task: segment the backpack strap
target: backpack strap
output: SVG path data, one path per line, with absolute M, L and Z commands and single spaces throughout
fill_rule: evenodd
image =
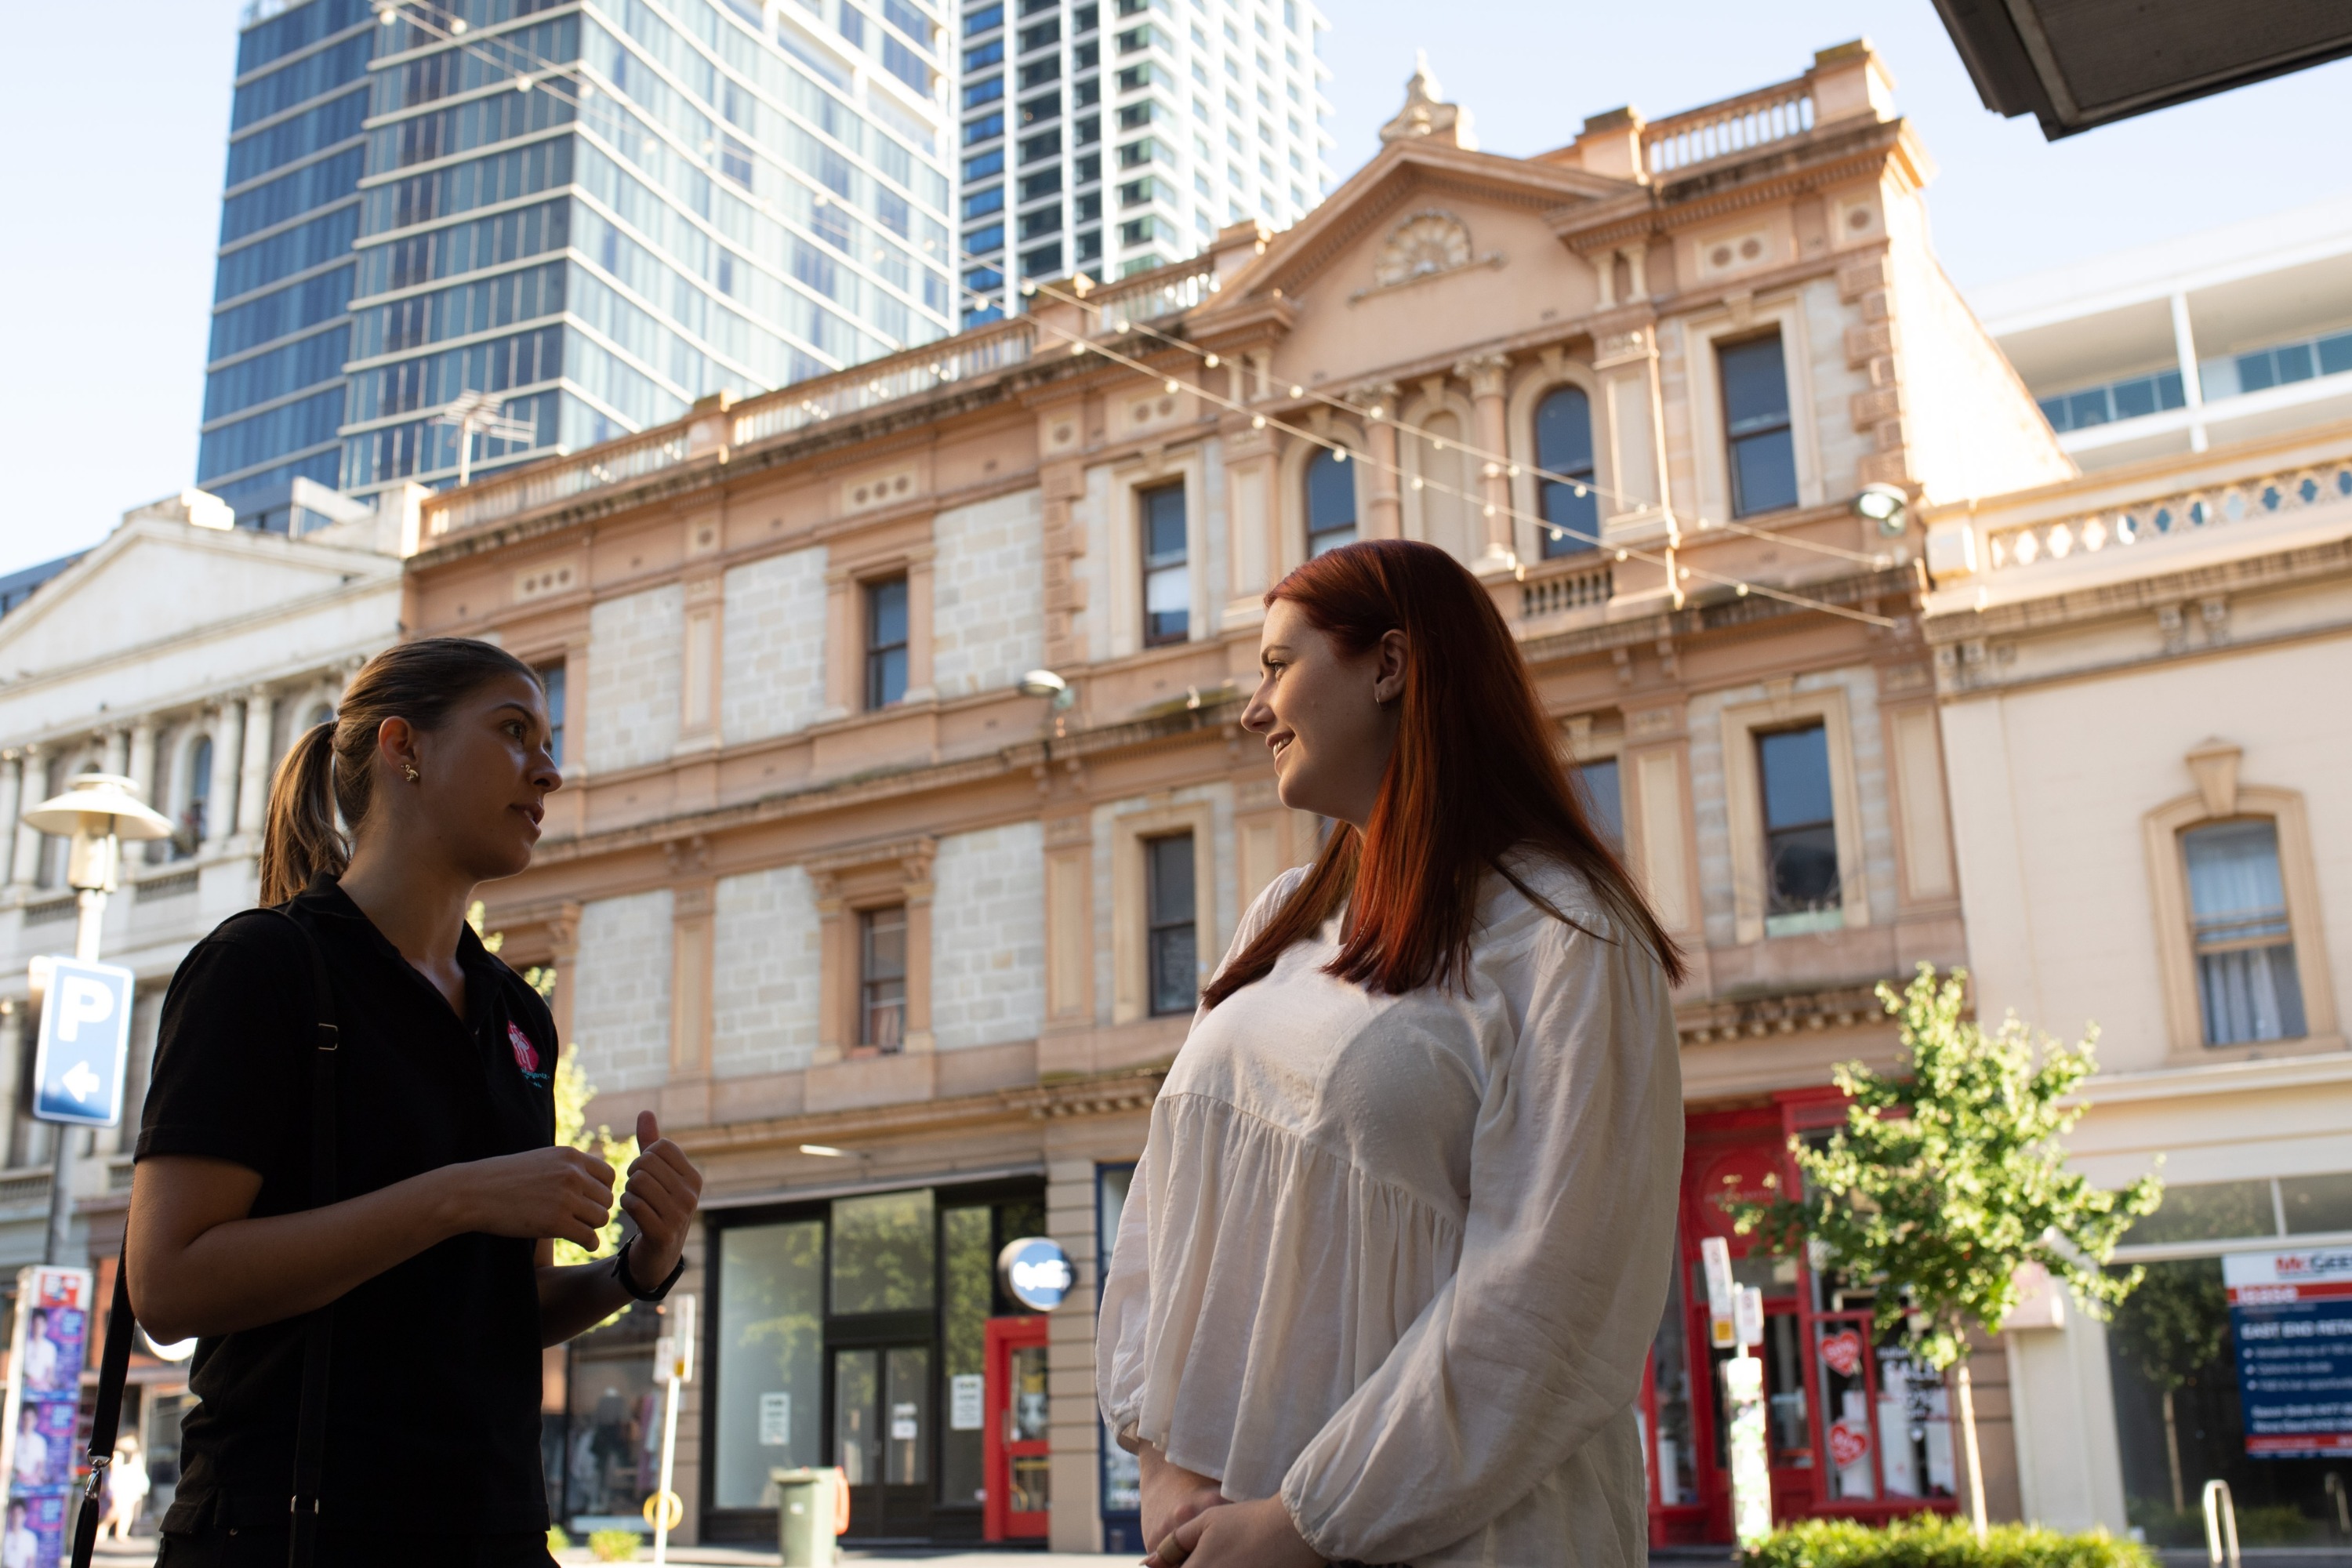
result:
M 332 1304 L 313 1310 L 305 1320 L 301 1391 L 297 1427 L 294 1485 L 289 1499 L 289 1568 L 309 1568 L 315 1550 L 320 1510 L 332 1335 Z M 270 910 L 299 933 L 310 972 L 314 1016 L 310 1086 L 312 1112 L 310 1145 L 311 1207 L 321 1208 L 336 1202 L 337 1165 L 336 1067 L 340 1040 L 330 976 L 322 955 L 311 933 L 281 906 Z
M 297 1426 L 295 1477 L 289 1501 L 289 1568 L 310 1568 L 315 1551 L 323 1459 L 332 1321 L 331 1303 L 306 1316 L 300 1401 Z M 104 1485 L 111 1465 L 135 1322 L 128 1289 L 127 1239 L 118 1260 L 88 1455 L 89 1468 L 72 1545 L 71 1568 L 90 1568 Z M 336 1063 L 340 1039 L 328 968 L 311 933 L 280 906 L 257 911 L 278 916 L 298 933 L 309 970 L 314 1014 L 309 1080 L 311 1102 L 310 1169 L 311 1207 L 325 1207 L 337 1200 Z

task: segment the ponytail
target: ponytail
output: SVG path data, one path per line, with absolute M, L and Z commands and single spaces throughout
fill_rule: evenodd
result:
M 279 905 L 301 891 L 319 870 L 339 877 L 350 861 L 349 844 L 335 820 L 333 770 L 336 723 L 331 720 L 313 726 L 302 735 L 278 765 L 270 786 L 259 868 L 262 904 Z
M 538 684 L 538 673 L 501 647 L 470 638 L 436 637 L 398 644 L 372 658 L 345 688 L 336 719 L 307 730 L 280 762 L 270 784 L 260 858 L 261 902 L 277 905 L 299 894 L 319 872 L 339 877 L 350 864 L 351 841 L 336 817 L 357 832 L 372 800 L 378 731 L 385 719 L 402 718 L 421 733 L 437 730 L 458 702 L 489 680 L 518 675 Z

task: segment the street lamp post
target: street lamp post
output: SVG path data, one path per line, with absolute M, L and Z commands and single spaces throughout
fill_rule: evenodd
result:
M 77 890 L 78 920 L 75 958 L 84 963 L 94 963 L 100 956 L 103 914 L 109 894 L 118 887 L 121 840 L 150 841 L 172 836 L 172 823 L 142 802 L 137 783 L 127 776 L 92 772 L 76 775 L 67 792 L 24 814 L 23 822 L 39 831 L 70 839 L 66 880 Z M 45 1263 L 55 1264 L 64 1249 L 70 1224 L 73 1124 L 57 1123 Z

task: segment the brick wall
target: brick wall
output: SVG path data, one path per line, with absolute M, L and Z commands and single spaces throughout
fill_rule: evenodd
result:
M 572 1033 L 587 1079 L 601 1092 L 626 1091 L 656 1086 L 665 1081 L 669 1056 L 672 893 L 666 889 L 587 902 L 581 910 L 577 955 L 566 965 L 572 995 Z
M 1042 502 L 1040 491 L 1029 490 L 939 513 L 934 524 L 937 570 L 933 605 L 933 669 L 938 694 L 945 700 L 1013 685 L 1023 673 L 1044 664 Z
M 1034 1038 L 1042 1027 L 1044 1014 L 1044 858 L 1042 824 L 1031 821 L 940 839 L 934 867 L 936 891 L 932 910 L 932 1012 L 937 1047 L 946 1049 Z
M 677 740 L 681 694 L 684 589 L 674 584 L 596 603 L 590 611 L 589 685 L 582 715 L 585 726 L 583 759 L 592 773 L 633 767 L 667 759 Z
M 809 879 L 803 868 L 792 865 L 719 880 L 715 894 L 712 1073 L 722 1079 L 805 1068 L 817 1043 L 821 952 L 820 924 Z
M 796 731 L 812 722 L 824 703 L 824 646 L 825 631 L 825 549 L 816 547 L 770 557 L 728 572 L 724 581 L 720 725 L 730 743 Z

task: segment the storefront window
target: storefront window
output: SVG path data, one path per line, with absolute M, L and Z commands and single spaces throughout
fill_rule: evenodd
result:
M 1678 1275 L 1671 1280 L 1667 1302 L 1652 1353 L 1656 1433 L 1650 1447 L 1658 1502 L 1664 1506 L 1678 1506 L 1698 1502 L 1695 1468 L 1696 1456 L 1693 1446 L 1689 1360 L 1683 1294 Z
M 655 1489 L 658 1478 L 661 1397 L 653 1379 L 653 1343 L 659 1331 L 659 1317 L 649 1308 L 634 1307 L 614 1322 L 573 1342 L 569 1374 L 563 1512 L 568 1527 L 578 1533 L 603 1528 L 635 1528 L 644 1499 Z
M 983 1458 L 985 1323 L 992 1310 L 993 1254 L 990 1208 L 984 1206 L 945 1208 L 941 1215 L 943 1313 L 942 1366 L 949 1406 L 941 1443 L 940 1500 L 947 1504 L 974 1504 L 983 1500 Z
M 772 1468 L 822 1465 L 823 1224 L 813 1220 L 782 1225 L 730 1227 L 721 1231 L 717 1336 L 721 1375 L 717 1381 L 715 1504 L 719 1508 L 776 1506 L 777 1497 L 768 1475 Z
M 934 1246 L 932 1194 L 929 1188 L 837 1200 L 833 1204 L 832 1311 L 841 1315 L 928 1310 L 933 1305 Z

